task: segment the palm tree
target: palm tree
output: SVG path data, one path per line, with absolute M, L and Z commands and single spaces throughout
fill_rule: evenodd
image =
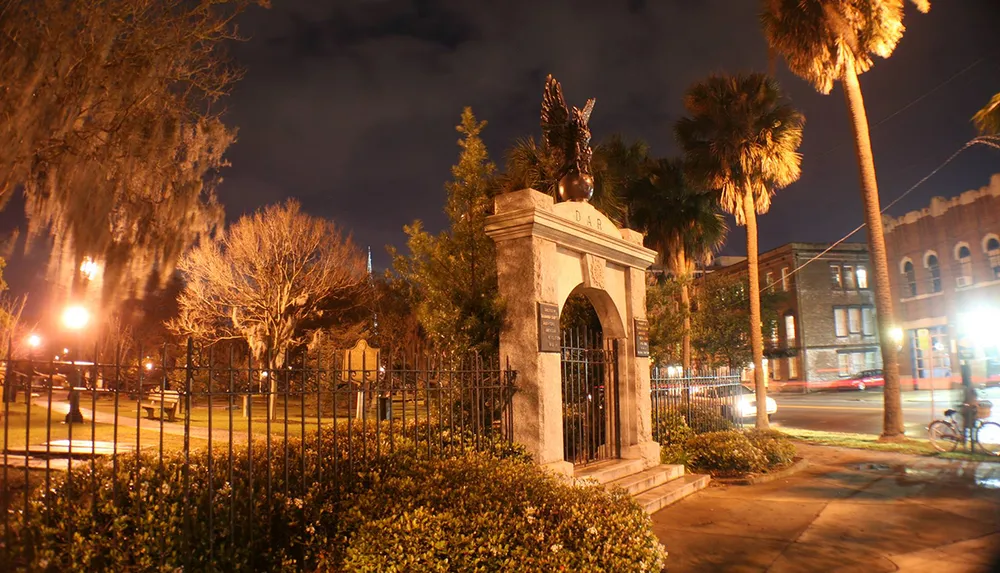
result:
M 804 117 L 785 100 L 776 81 L 764 74 L 712 76 L 691 86 L 685 94 L 684 102 L 688 115 L 677 123 L 676 134 L 685 154 L 686 172 L 693 184 L 701 188 L 718 190 L 721 209 L 734 215 L 737 224 L 746 226 L 749 288 L 750 334 L 753 357 L 757 404 L 764 404 L 766 396 L 763 373 L 763 342 L 761 318 L 756 215 L 768 212 L 773 192 L 792 183 L 799 178 L 801 157 L 797 151 L 802 139 Z M 768 423 L 765 408 L 758 408 L 755 427 L 766 430 Z
M 680 285 L 681 305 L 683 316 L 682 366 L 687 371 L 691 366 L 690 280 L 695 262 L 707 260 L 724 244 L 728 229 L 724 219 L 717 209 L 717 199 L 715 194 L 702 192 L 689 184 L 684 174 L 684 166 L 680 160 L 659 159 L 648 162 L 646 175 L 629 186 L 626 195 L 628 208 L 633 226 L 646 234 L 646 245 L 658 252 L 667 269 L 677 277 Z
M 886 318 L 881 325 L 881 346 L 885 379 L 883 439 L 902 439 L 904 435 L 897 354 L 888 335 L 893 311 L 879 197 L 867 118 L 858 76 L 872 67 L 874 56 L 889 57 L 902 37 L 904 0 L 763 0 L 761 18 L 764 34 L 771 48 L 782 55 L 791 71 L 812 84 L 820 93 L 829 94 L 835 81 L 841 80 L 852 125 L 859 170 L 870 254 L 874 268 L 876 303 L 879 313 Z M 911 0 L 924 13 L 930 9 L 929 0 Z
M 1000 92 L 991 98 L 987 105 L 975 114 L 973 121 L 978 131 L 983 135 L 995 135 L 1000 134 Z
M 626 205 L 623 198 L 626 188 L 636 179 L 642 176 L 642 167 L 648 155 L 648 145 L 642 141 L 628 143 L 619 135 L 614 135 L 605 142 L 594 147 L 592 166 L 595 182 L 595 189 L 591 204 L 619 225 L 627 223 Z M 532 137 L 517 140 L 507 153 L 504 173 L 499 178 L 500 192 L 510 192 L 530 188 L 557 197 L 558 166 L 546 150 Z

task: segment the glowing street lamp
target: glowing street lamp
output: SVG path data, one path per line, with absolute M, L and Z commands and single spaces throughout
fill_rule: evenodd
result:
M 902 328 L 898 327 L 890 328 L 888 333 L 891 341 L 897 346 L 897 350 L 901 350 L 903 341 L 904 334 Z
M 66 308 L 62 315 L 62 323 L 67 329 L 79 332 L 90 322 L 90 312 L 82 306 L 77 305 L 73 305 Z M 80 394 L 80 389 L 76 387 L 79 382 L 79 371 L 74 368 L 74 377 L 71 382 L 71 386 L 69 399 L 70 405 L 70 410 L 66 417 L 65 421 L 67 424 L 76 423 L 82 423 L 84 420 L 79 406 Z
M 147 371 L 151 371 L 152 370 L 154 366 L 152 362 L 146 362 L 144 366 Z
M 33 349 L 38 348 L 41 344 L 42 341 L 40 336 L 36 334 L 32 334 L 28 336 L 27 341 L 28 345 Z
M 64 326 L 71 330 L 80 330 L 88 324 L 90 319 L 90 312 L 85 308 L 78 305 L 66 307 L 62 315 L 62 321 Z

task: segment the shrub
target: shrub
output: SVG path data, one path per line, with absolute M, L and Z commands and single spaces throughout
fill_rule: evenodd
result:
M 747 437 L 754 446 L 761 451 L 767 461 L 767 469 L 772 469 L 792 463 L 796 453 L 796 448 L 786 435 L 775 430 L 759 430 L 753 429 L 746 432 Z
M 661 571 L 665 554 L 650 527 L 649 518 L 624 490 L 609 492 L 598 486 L 574 486 L 554 478 L 533 464 L 518 460 L 500 460 L 474 452 L 453 460 L 425 460 L 411 467 L 409 472 L 385 478 L 359 497 L 345 517 L 346 527 L 357 531 L 349 540 L 342 568 L 347 571 L 490 571 L 513 570 L 538 571 Z
M 688 425 L 684 415 L 680 410 L 672 408 L 659 408 L 653 412 L 653 422 L 652 433 L 654 440 L 658 441 L 661 445 L 682 445 L 694 434 Z
M 697 470 L 710 472 L 713 476 L 728 477 L 763 471 L 768 466 L 764 455 L 750 440 L 744 432 L 735 429 L 697 435 L 688 440 L 686 447 L 690 460 L 690 465 Z
M 664 552 L 651 531 L 649 517 L 626 493 L 576 487 L 551 476 L 535 466 L 521 448 L 496 444 L 491 454 L 462 451 L 473 443 L 466 433 L 443 431 L 434 423 L 412 424 L 389 433 L 386 423 L 330 427 L 300 440 L 261 442 L 235 448 L 232 459 L 225 450 L 157 455 L 141 453 L 74 467 L 69 479 L 56 481 L 48 491 L 33 492 L 27 517 L 11 511 L 15 557 L 9 568 L 45 571 L 235 570 L 276 571 L 474 570 L 479 567 L 495 570 L 661 570 Z

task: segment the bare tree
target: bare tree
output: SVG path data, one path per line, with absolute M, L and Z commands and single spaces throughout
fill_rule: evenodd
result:
M 174 333 L 193 336 L 208 343 L 228 339 L 244 339 L 256 359 L 264 362 L 267 369 L 281 368 L 289 351 L 320 343 L 325 329 L 341 335 L 349 327 L 358 327 L 369 319 L 368 295 L 370 288 L 365 259 L 349 238 L 345 238 L 331 221 L 303 214 L 297 201 L 289 201 L 282 205 L 267 207 L 238 221 L 216 241 L 205 241 L 182 258 L 178 266 L 187 281 L 178 301 L 179 316 L 167 325 Z M 273 416 L 275 383 L 273 379 L 268 413 Z
M 225 165 L 223 155 L 236 133 L 222 123 L 219 101 L 239 75 L 219 50 L 237 35 L 234 18 L 254 0 L 6 0 L 0 5 L 0 202 L 7 200 L 18 187 L 25 191 L 30 234 L 51 233 L 54 239 L 51 272 L 64 286 L 82 289 L 81 264 L 88 258 L 103 269 L 100 281 L 89 283 L 99 288 L 105 301 L 142 285 L 154 268 L 165 278 L 183 252 L 222 221 L 213 191 L 218 169 Z

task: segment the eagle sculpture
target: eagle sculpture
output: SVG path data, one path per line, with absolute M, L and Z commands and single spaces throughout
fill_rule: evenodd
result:
M 563 95 L 561 85 L 552 76 L 548 75 L 543 96 L 541 120 L 544 147 L 553 159 L 558 168 L 557 176 L 559 197 L 565 201 L 588 201 L 591 197 L 595 186 L 591 168 L 592 151 L 590 145 L 591 134 L 588 124 L 595 102 L 593 98 L 589 99 L 582 110 L 576 107 L 568 108 Z

